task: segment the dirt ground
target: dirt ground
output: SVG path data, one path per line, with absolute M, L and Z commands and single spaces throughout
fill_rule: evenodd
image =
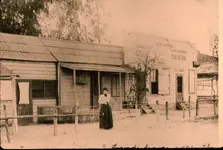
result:
M 43 125 L 23 126 L 19 127 L 19 134 L 12 137 L 11 143 L 7 143 L 5 139 L 2 144 L 3 148 L 74 148 L 100 148 L 123 147 L 196 147 L 218 147 L 218 123 L 217 119 L 199 120 L 194 121 L 194 110 L 192 113 L 191 121 L 188 121 L 188 112 L 186 112 L 186 118 L 182 120 L 182 112 L 178 112 L 170 112 L 171 116 L 167 122 L 164 115 L 159 116 L 159 121 L 157 121 L 157 117 L 155 114 L 151 114 L 143 116 L 139 116 L 134 118 L 128 118 L 120 120 L 114 120 L 114 128 L 110 130 L 100 130 L 98 123 L 84 124 L 80 124 L 75 128 L 75 124 L 62 124 L 58 125 L 58 131 L 57 136 L 53 136 L 53 125 Z

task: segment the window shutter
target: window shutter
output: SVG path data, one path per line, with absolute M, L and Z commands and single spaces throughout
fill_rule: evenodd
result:
M 159 69 L 159 77 L 158 75 L 159 79 L 158 77 L 159 90 L 159 94 L 169 94 L 170 92 L 170 69 L 164 68 L 166 69 L 162 68 L 164 69 Z
M 12 100 L 12 85 L 11 80 L 0 80 L 0 92 L 1 96 L 0 94 L 0 100 Z
M 188 81 L 189 85 L 189 93 L 191 94 L 195 93 L 195 71 L 193 70 L 189 70 L 189 83 Z
M 19 104 L 29 104 L 29 82 L 20 82 L 18 83 L 19 87 L 20 95 L 19 93 L 20 97 L 19 100 Z

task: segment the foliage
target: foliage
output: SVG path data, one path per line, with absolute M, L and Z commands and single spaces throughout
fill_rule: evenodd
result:
M 126 65 L 126 66 L 134 69 L 135 71 L 135 82 L 132 82 L 131 86 L 130 84 L 130 89 L 127 93 L 127 98 L 130 97 L 128 96 L 133 94 L 131 93 L 135 93 L 135 102 L 136 100 L 138 104 L 142 104 L 147 95 L 149 91 L 148 87 L 146 87 L 146 82 L 148 82 L 149 76 L 151 72 L 152 69 L 154 69 L 154 66 L 160 63 L 158 60 L 158 56 L 156 56 L 152 57 L 150 53 L 145 53 L 141 54 L 136 52 L 136 61 L 134 62 L 134 66 Z
M 106 41 L 107 39 L 104 38 L 106 28 L 106 24 L 105 24 L 100 20 L 100 16 L 99 11 L 100 5 L 94 0 L 65 0 L 63 1 L 56 1 L 53 3 L 48 3 L 49 13 L 43 12 L 38 17 L 42 32 L 41 35 L 45 37 L 53 38 L 58 39 L 64 39 L 69 40 L 80 41 L 86 43 L 101 43 L 102 40 Z
M 52 2 L 52 0 L 2 0 L 0 3 L 0 32 L 15 34 L 30 35 L 37 36 L 40 32 L 37 16 L 41 11 L 43 11 L 47 13 L 46 4 L 48 2 Z
M 42 36 L 50 38 L 71 40 L 85 42 L 89 43 L 93 43 L 110 42 L 105 37 L 107 25 L 102 21 L 99 11 L 103 7 L 100 3 L 96 3 L 96 0 L 2 0 L 0 3 L 0 32 L 15 34 L 29 35 L 34 36 Z
M 211 49 L 213 56 L 219 57 L 218 56 L 218 51 L 219 39 L 218 35 L 214 35 L 211 43 Z

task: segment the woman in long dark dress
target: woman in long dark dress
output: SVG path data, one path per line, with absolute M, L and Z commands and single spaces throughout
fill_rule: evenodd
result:
M 109 105 L 110 99 L 110 95 L 108 94 L 108 90 L 107 88 L 103 88 L 103 95 L 102 93 L 99 97 L 99 102 L 98 100 L 100 107 L 100 121 L 99 128 L 102 129 L 109 129 L 113 128 L 113 120 L 111 106 Z

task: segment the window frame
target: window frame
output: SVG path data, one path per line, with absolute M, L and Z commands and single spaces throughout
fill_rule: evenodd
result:
M 120 88 L 119 90 L 120 85 L 119 80 L 119 76 L 117 75 L 112 75 L 111 78 L 111 96 L 114 97 L 120 97 Z M 115 87 L 114 86 L 113 83 L 114 80 L 116 80 L 116 84 Z M 113 90 L 114 90 L 114 87 L 116 90 L 115 89 L 115 94 Z
M 159 69 L 153 69 L 152 69 L 150 73 L 150 89 L 151 87 L 150 94 L 153 95 L 159 95 Z M 153 84 L 151 83 L 156 83 L 157 87 L 157 93 L 153 93 Z M 152 74 L 154 70 L 155 70 L 155 76 L 156 80 L 155 78 L 156 82 L 152 82 L 151 76 L 152 78 Z
M 57 85 L 57 83 L 58 85 L 57 80 L 30 80 L 31 84 L 31 97 L 33 100 L 48 99 L 57 99 L 57 91 L 58 93 Z M 33 81 L 43 81 L 43 85 L 44 83 L 43 87 L 44 89 L 43 90 L 44 94 L 43 92 L 43 97 L 33 97 Z M 46 82 L 48 81 L 53 82 L 54 85 L 55 83 L 55 89 L 52 90 L 55 90 L 55 96 L 46 96 Z

